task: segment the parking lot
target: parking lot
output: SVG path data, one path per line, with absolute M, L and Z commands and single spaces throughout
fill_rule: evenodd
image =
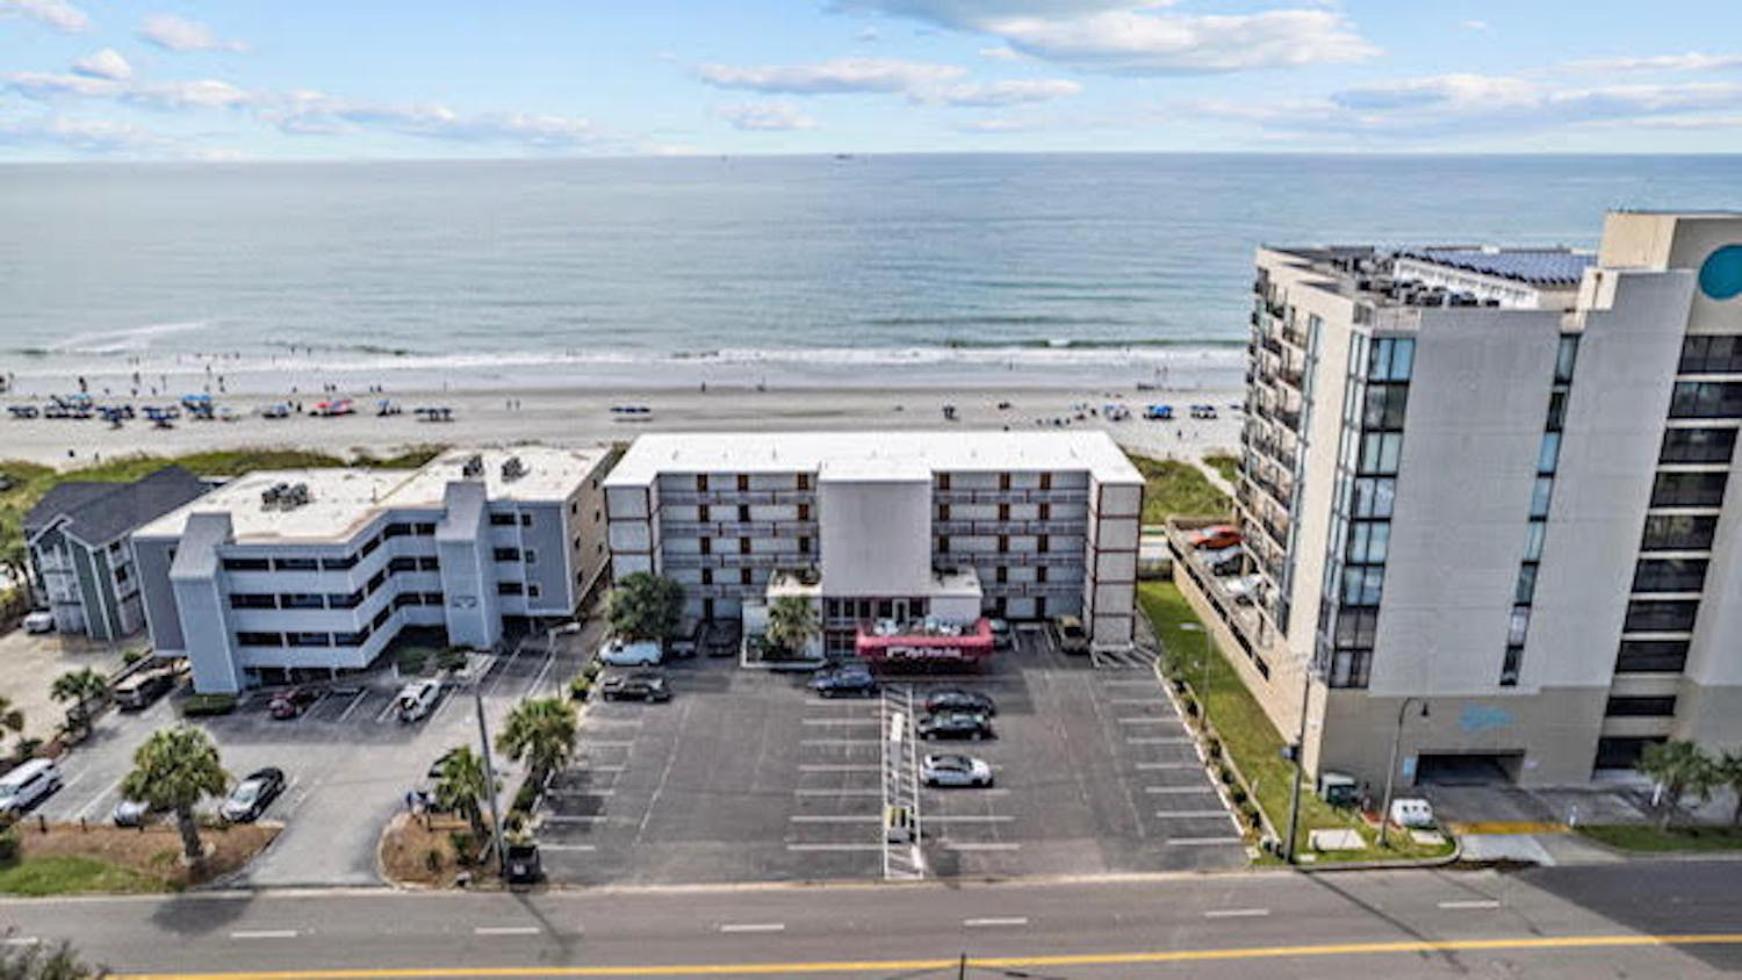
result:
M 375 852 L 382 829 L 395 812 L 405 807 L 405 794 L 447 748 L 478 741 L 472 690 L 459 688 L 445 695 L 431 716 L 418 723 L 400 723 L 391 708 L 399 683 L 389 666 L 323 687 L 321 697 L 295 720 L 273 720 L 266 711 L 271 692 L 249 692 L 233 714 L 196 720 L 217 742 L 224 766 L 235 780 L 262 766 L 279 766 L 287 776 L 286 792 L 269 806 L 263 819 L 282 822 L 286 827 L 268 850 L 242 872 L 242 883 L 265 886 L 379 884 Z M 164 698 L 140 713 L 105 713 L 91 738 L 61 763 L 66 785 L 37 809 L 50 820 L 108 821 L 135 749 L 155 730 L 177 723 L 175 698 Z M 524 696 L 551 695 L 579 668 L 583 652 L 596 642 L 596 627 L 576 636 L 558 637 L 554 649 L 546 649 L 543 634 L 533 636 L 488 667 L 477 682 L 490 723 L 497 726 L 512 704 Z
M 585 713 L 577 759 L 555 780 L 539 835 L 552 881 L 583 884 L 880 879 L 914 870 L 910 848 L 884 844 L 886 726 L 892 714 L 922 705 L 927 691 L 960 685 L 996 699 L 995 738 L 984 742 L 919 743 L 918 754 L 964 752 L 990 762 L 996 782 L 992 788 L 921 789 L 917 800 L 923 843 L 917 867 L 927 877 L 986 877 L 1143 872 L 1238 867 L 1247 859 L 1235 825 L 1213 788 L 1180 721 L 1142 656 L 1112 659 L 1064 656 L 1043 631 L 1021 631 L 1016 649 L 1000 653 L 988 674 L 967 679 L 921 678 L 886 685 L 880 698 L 825 700 L 807 690 L 804 677 L 739 669 L 734 661 L 692 660 L 667 668 L 675 698 L 665 704 L 593 703 Z

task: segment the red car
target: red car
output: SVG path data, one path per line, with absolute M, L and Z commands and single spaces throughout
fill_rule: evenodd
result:
M 319 694 L 316 690 L 302 687 L 294 687 L 275 693 L 269 703 L 268 709 L 271 717 L 277 720 L 291 720 L 297 718 L 310 706 L 318 700 Z
M 1186 538 L 1193 548 L 1201 550 L 1219 550 L 1242 543 L 1242 535 L 1238 528 L 1231 525 L 1217 525 L 1199 529 L 1190 533 Z

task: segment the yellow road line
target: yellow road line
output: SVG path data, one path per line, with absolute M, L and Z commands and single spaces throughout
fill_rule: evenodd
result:
M 969 958 L 969 967 L 985 969 L 1021 969 L 1047 967 L 1114 966 L 1282 958 L 1495 951 L 1598 949 L 1708 945 L 1742 945 L 1742 933 L 1566 936 L 1430 941 L 1407 941 L 1129 952 Z M 202 973 L 114 974 L 112 980 L 396 980 L 400 978 L 634 977 L 760 975 L 954 970 L 960 963 L 955 957 L 930 959 L 599 966 L 458 967 L 323 969 Z

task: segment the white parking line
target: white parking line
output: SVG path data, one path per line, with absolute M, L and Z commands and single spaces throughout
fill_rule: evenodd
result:
M 881 743 L 878 739 L 824 738 L 818 739 L 802 739 L 799 745 L 815 747 L 838 747 L 875 746 Z
M 125 777 L 120 777 L 97 795 L 93 797 L 82 807 L 72 815 L 72 819 L 76 821 L 84 819 L 94 806 L 103 800 L 111 793 L 116 791 Z
M 790 821 L 796 823 L 832 824 L 837 823 L 880 823 L 881 817 L 876 814 L 829 815 L 801 814 L 788 816 Z
M 1009 796 L 1012 791 L 1008 788 L 974 788 L 968 793 L 966 798 L 973 799 L 988 797 L 996 797 Z M 930 796 L 940 799 L 954 798 L 957 794 L 952 790 L 931 787 L 927 787 L 924 791 Z
M 0 941 L 0 945 L 11 946 L 30 946 L 39 945 L 41 941 L 40 937 L 30 936 L 23 937 L 8 937 Z
M 885 845 L 878 843 L 787 843 L 786 850 L 796 852 L 847 852 L 868 851 L 881 852 Z
M 798 768 L 800 772 L 824 773 L 847 772 L 880 772 L 880 766 L 873 764 L 801 764 Z
M 1179 718 L 1159 716 L 1143 716 L 1121 717 L 1116 719 L 1117 723 L 1127 725 L 1164 724 L 1183 724 Z
M 1111 687 L 1127 687 L 1134 686 L 1155 688 L 1158 682 L 1152 678 L 1135 678 L 1131 679 L 1107 679 L 1102 681 L 1102 686 Z
M 538 935 L 541 930 L 535 926 L 501 926 L 499 927 L 475 927 L 473 931 L 476 935 L 485 936 L 505 936 Z
M 1226 815 L 1227 811 L 1220 809 L 1213 809 L 1209 810 L 1173 811 L 1155 811 L 1153 816 L 1163 819 L 1191 819 L 1218 818 Z
M 593 749 L 628 749 L 633 747 L 635 743 L 633 740 L 584 740 L 582 744 L 584 748 Z
M 1016 817 L 1009 815 L 994 815 L 986 814 L 964 815 L 944 815 L 927 813 L 924 817 L 925 823 L 1005 823 L 1014 821 Z
M 826 797 L 831 796 L 851 796 L 882 797 L 882 790 L 879 786 L 870 788 L 845 788 L 829 789 L 803 788 L 795 789 L 795 795 L 802 796 Z
M 1497 909 L 1501 907 L 1501 902 L 1497 900 L 1458 900 L 1438 902 L 1438 907 L 1442 909 L 1455 910 L 1482 910 Z
M 880 724 L 880 719 L 872 717 L 865 718 L 807 718 L 802 720 L 802 724 L 810 726 L 875 726 Z
M 580 797 L 608 797 L 614 795 L 615 789 L 570 789 L 550 788 L 545 791 L 549 795 L 569 798 Z
M 1132 745 L 1185 745 L 1193 743 L 1189 736 L 1145 736 L 1143 737 L 1127 737 L 1126 742 Z
M 588 844 L 563 844 L 540 842 L 538 846 L 540 851 L 551 852 L 591 852 L 596 850 L 596 845 Z
M 375 715 L 373 720 L 377 724 L 385 723 L 395 707 L 396 702 L 393 698 L 389 698 L 379 711 Z
M 525 691 L 528 696 L 535 695 L 539 692 L 545 679 L 554 663 L 557 654 L 553 646 L 548 652 L 545 660 L 532 682 Z
M 1143 706 L 1152 705 L 1159 706 L 1169 704 L 1164 699 L 1154 698 L 1109 698 L 1107 704 L 1118 706 Z
M 564 815 L 552 814 L 545 817 L 545 822 L 554 824 L 569 823 L 599 823 L 608 821 L 609 816 L 604 814 L 576 815 Z
M 583 723 L 582 728 L 599 727 L 619 727 L 640 728 L 644 724 L 643 719 L 637 718 L 609 718 L 589 715 Z
M 1196 762 L 1140 762 L 1135 764 L 1135 768 L 1140 771 L 1176 770 L 1193 769 L 1202 769 L 1201 765 Z
M 1212 846 L 1236 844 L 1242 843 L 1242 838 L 1235 836 L 1228 836 L 1224 837 L 1186 838 L 1172 838 L 1164 842 L 1168 846 Z
M 1209 910 L 1204 913 L 1205 918 L 1232 918 L 1265 917 L 1271 913 L 1268 908 L 1238 908 L 1236 909 L 1227 909 Z
M 962 852 L 975 851 L 1013 851 L 1020 850 L 1022 846 L 1020 842 L 956 842 L 945 840 L 945 844 L 949 849 Z
M 234 931 L 230 933 L 230 938 L 237 940 L 276 939 L 296 938 L 300 933 L 292 928 L 285 930 L 250 930 Z
M 576 770 L 597 773 L 619 773 L 627 771 L 628 767 L 624 765 L 592 765 L 581 763 L 575 766 Z
M 1021 927 L 1029 924 L 1029 919 L 1025 917 L 992 917 L 986 918 L 965 919 L 963 923 L 964 927 L 973 928 L 996 927 Z
M 1202 786 L 1185 786 L 1181 787 L 1161 786 L 1153 786 L 1145 787 L 1145 792 L 1149 794 L 1162 795 L 1207 794 L 1213 795 L 1215 791 L 1210 785 Z
M 785 923 L 721 923 L 718 928 L 721 933 L 772 933 L 785 931 Z
M 367 699 L 369 691 L 366 689 L 358 692 L 347 706 L 341 713 L 335 721 L 342 723 L 346 721 L 355 709 Z

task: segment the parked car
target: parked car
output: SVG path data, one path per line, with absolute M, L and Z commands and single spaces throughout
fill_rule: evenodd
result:
M 52 632 L 55 628 L 55 623 L 52 613 L 46 610 L 39 610 L 28 613 L 24 618 L 22 624 L 27 633 L 38 634 Z
M 25 812 L 62 787 L 62 780 L 57 767 L 52 761 L 44 759 L 32 759 L 21 764 L 0 777 L 0 816 L 15 817 Z
M 275 767 L 267 767 L 253 771 L 233 789 L 220 807 L 220 814 L 225 820 L 236 823 L 251 822 L 259 818 L 272 801 L 284 791 L 286 781 L 283 771 Z
M 925 755 L 922 761 L 920 771 L 921 780 L 926 786 L 941 787 L 989 787 L 993 785 L 993 775 L 990 765 L 983 760 L 968 755 Z
M 1013 642 L 1013 634 L 1009 622 L 1001 618 L 990 619 L 989 624 L 993 639 L 994 648 L 1000 650 L 1012 648 Z
M 927 740 L 954 739 L 983 740 L 993 736 L 993 731 L 989 718 L 982 713 L 962 711 L 952 711 L 926 715 L 915 726 L 920 737 Z
M 664 675 L 654 671 L 636 671 L 629 673 L 607 677 L 600 685 L 600 691 L 603 698 L 608 701 L 627 700 L 638 700 L 646 702 L 662 702 L 670 700 L 672 695 Z
M 1232 525 L 1220 524 L 1197 529 L 1185 535 L 1187 541 L 1194 549 L 1205 550 L 1219 550 L 1242 543 L 1242 535 L 1238 528 Z
M 292 720 L 300 716 L 319 699 L 319 692 L 311 688 L 299 686 L 280 691 L 274 694 L 269 702 L 268 709 L 270 716 L 277 720 Z
M 878 681 L 868 668 L 860 665 L 843 665 L 818 672 L 809 683 L 810 688 L 820 696 L 826 698 L 849 696 L 871 697 L 879 693 Z
M 406 685 L 398 694 L 396 705 L 399 721 L 407 723 L 422 720 L 432 713 L 440 699 L 442 688 L 439 682 L 431 680 L 425 680 Z
M 143 826 L 149 819 L 152 813 L 151 807 L 144 801 L 134 800 L 123 798 L 117 803 L 112 812 L 112 820 L 117 827 L 136 827 Z
M 599 651 L 599 659 L 608 666 L 623 667 L 638 667 L 653 666 L 662 662 L 663 656 L 661 644 L 655 641 L 626 642 L 620 639 L 612 639 Z
M 117 684 L 113 692 L 117 707 L 123 711 L 143 710 L 174 689 L 177 681 L 176 670 L 170 667 L 165 666 L 141 670 Z
M 1398 798 L 1391 801 L 1390 818 L 1393 823 L 1406 828 L 1429 829 L 1435 827 L 1436 823 L 1433 809 L 1428 800 L 1420 798 Z
M 736 656 L 739 652 L 742 633 L 742 622 L 737 620 L 709 620 L 705 625 L 702 642 L 708 657 L 725 657 Z
M 924 703 L 925 711 L 929 713 L 960 711 L 979 713 L 990 717 L 996 715 L 996 705 L 992 698 L 981 693 L 958 688 L 949 688 L 936 691 L 927 696 Z
M 529 841 L 509 843 L 505 851 L 506 865 L 504 869 L 505 880 L 509 884 L 534 884 L 543 878 L 541 858 L 537 844 Z
M 1058 639 L 1059 649 L 1066 654 L 1087 654 L 1089 650 L 1089 638 L 1081 620 L 1074 616 L 1060 616 L 1054 621 Z

